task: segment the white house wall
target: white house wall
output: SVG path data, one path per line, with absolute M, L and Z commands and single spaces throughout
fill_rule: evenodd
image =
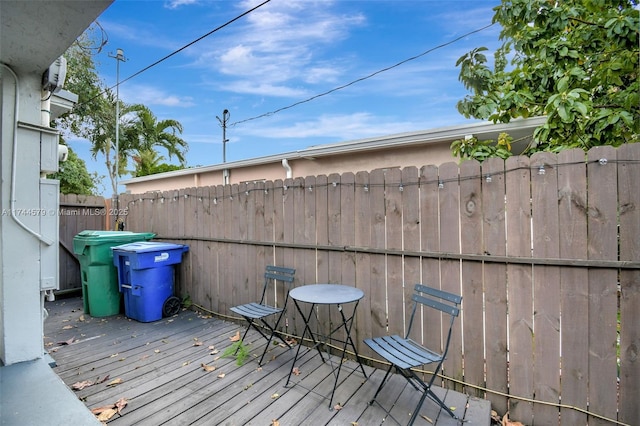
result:
M 24 229 L 11 215 L 11 185 L 15 183 L 15 217 L 35 233 L 40 233 L 40 214 L 49 209 L 55 213 L 57 205 L 41 206 L 39 185 L 40 145 L 40 132 L 13 126 L 17 116 L 14 111 L 15 79 L 3 68 L 2 77 L 2 146 L 1 167 L 2 183 L 0 189 L 2 212 L 0 216 L 0 255 L 2 284 L 0 288 L 0 328 L 2 332 L 0 342 L 0 357 L 5 365 L 27 360 L 37 359 L 43 355 L 43 340 L 25 336 L 42 336 L 43 330 L 40 283 L 40 241 Z M 19 80 L 19 94 L 20 102 L 17 117 L 22 122 L 40 125 L 40 77 L 35 75 L 23 75 Z M 12 175 L 14 156 L 13 132 L 17 132 L 17 151 L 15 155 L 15 176 Z

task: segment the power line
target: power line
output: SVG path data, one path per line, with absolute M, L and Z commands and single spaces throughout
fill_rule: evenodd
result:
M 88 100 L 82 103 L 83 104 L 89 103 L 98 97 L 103 95 L 108 90 L 110 90 L 123 83 L 132 79 L 154 67 L 191 46 L 233 23 L 243 17 L 263 6 L 272 0 L 266 0 L 261 3 L 246 11 L 232 19 L 201 36 L 153 63 L 149 65 L 111 87 L 105 90 Z
M 273 115 L 277 113 L 294 107 L 314 100 L 321 97 L 325 96 L 371 78 L 377 75 L 395 68 L 426 55 L 432 52 L 457 42 L 464 38 L 492 27 L 496 23 L 492 23 L 481 28 L 469 32 L 449 41 L 429 49 L 419 54 L 401 61 L 395 64 L 374 72 L 366 76 L 357 79 L 322 93 L 313 96 L 304 100 L 296 102 L 290 105 L 260 115 L 235 122 L 229 125 L 231 127 L 243 123 L 254 120 Z
M 121 82 L 121 84 L 137 76 L 162 62 L 194 44 L 236 21 L 266 4 L 272 0 L 266 0 L 261 3 L 229 21 L 212 30 L 206 34 L 198 38 L 166 56 L 132 75 Z

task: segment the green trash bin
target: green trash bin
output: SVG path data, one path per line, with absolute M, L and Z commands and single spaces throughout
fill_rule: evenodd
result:
M 121 309 L 121 296 L 118 286 L 117 270 L 114 265 L 111 247 L 134 242 L 147 241 L 154 237 L 155 233 L 136 233 L 128 231 L 107 231 L 85 230 L 76 235 L 73 240 L 73 249 L 79 260 L 81 277 L 84 312 L 94 317 L 103 317 L 119 314 Z

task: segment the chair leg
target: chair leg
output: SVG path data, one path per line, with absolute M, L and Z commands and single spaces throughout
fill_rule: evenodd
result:
M 266 336 L 267 342 L 265 348 L 259 361 L 259 365 L 261 365 L 273 339 L 273 336 L 276 335 L 286 344 L 288 348 L 292 348 L 291 347 L 275 330 L 271 329 L 271 333 L 267 338 Z
M 420 384 L 421 389 L 411 380 L 409 376 L 405 376 L 412 385 L 419 391 L 423 392 L 423 397 L 420 403 L 421 405 L 424 401 L 426 396 L 429 396 L 433 401 L 450 414 L 451 417 L 457 420 L 459 419 L 453 412 L 432 390 L 432 385 L 439 369 L 438 367 L 432 376 L 430 381 L 426 383 L 419 379 L 419 378 L 413 370 L 406 371 L 410 374 L 416 382 Z M 421 407 L 419 405 L 418 409 Z
M 380 384 L 375 393 L 373 398 L 370 402 L 369 404 L 372 405 L 375 401 L 390 374 L 393 367 L 393 365 L 391 365 L 387 370 L 385 375 L 380 383 Z
M 426 393 L 427 397 L 428 396 L 442 408 L 449 413 L 449 415 L 453 418 L 457 420 L 459 419 L 447 405 L 429 388 Z
M 240 341 L 243 342 L 244 342 L 247 334 L 252 325 L 255 327 L 255 325 L 253 325 L 253 320 L 247 319 L 248 323 L 249 323 L 246 328 L 244 333 Z M 234 353 L 235 356 L 240 348 L 238 345 L 238 347 Z
M 422 406 L 426 398 L 428 391 L 424 391 L 426 392 L 423 392 L 418 404 L 414 410 L 408 423 L 407 426 L 412 426 L 415 421 Z

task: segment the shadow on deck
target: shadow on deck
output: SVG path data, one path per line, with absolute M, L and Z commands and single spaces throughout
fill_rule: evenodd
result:
M 242 326 L 185 309 L 173 317 L 150 323 L 141 323 L 121 315 L 104 318 L 94 318 L 84 314 L 81 298 L 71 298 L 46 303 L 49 317 L 45 323 L 45 347 L 56 362 L 54 370 L 68 387 L 81 383 L 87 386 L 74 392 L 91 409 L 111 405 L 124 397 L 127 406 L 108 421 L 108 425 L 277 425 L 369 425 L 394 424 L 378 406 L 368 404 L 385 372 L 365 366 L 369 378 L 365 379 L 354 362 L 348 360 L 334 398 L 340 409 L 329 410 L 328 401 L 319 395 L 331 393 L 333 376 L 327 364 L 323 364 L 317 353 L 304 357 L 298 367 L 301 374 L 295 378 L 299 385 L 284 387 L 295 351 L 276 347 L 266 356 L 271 359 L 260 368 L 254 358 L 239 367 L 233 358 L 221 358 L 222 351 L 231 344 L 230 339 Z M 436 393 L 469 425 L 488 426 L 490 422 L 490 402 L 438 387 Z M 393 417 L 405 423 L 417 401 L 418 394 L 401 376 L 395 375 L 383 391 L 387 407 L 392 407 Z M 453 425 L 458 423 L 428 399 L 422 406 L 416 425 Z M 247 338 L 252 355 L 261 353 L 265 341 L 256 332 L 250 332 Z M 204 366 L 215 367 L 214 371 L 206 371 Z

